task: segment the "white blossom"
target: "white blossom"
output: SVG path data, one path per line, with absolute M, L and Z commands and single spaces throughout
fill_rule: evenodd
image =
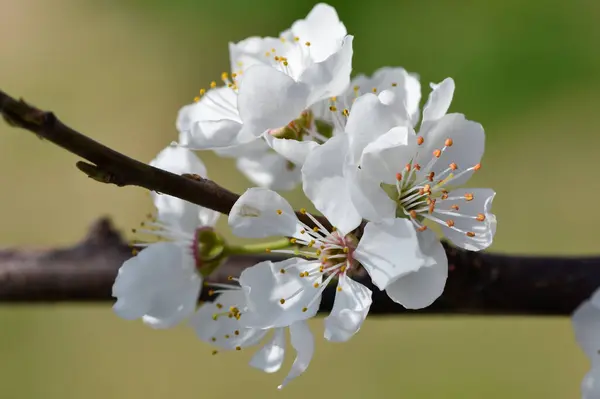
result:
M 138 255 L 126 261 L 121 267 L 113 287 L 113 295 L 117 300 L 113 308 L 118 315 L 126 319 L 135 319 L 142 318 L 145 323 L 155 328 L 169 328 L 179 323 L 194 312 L 202 284 L 202 276 L 197 271 L 202 265 L 198 257 L 199 242 L 197 232 L 214 226 L 218 217 L 218 213 L 168 195 L 153 193 L 154 203 L 157 209 L 156 221 L 147 222 L 142 229 L 136 230 L 137 233 L 150 235 L 165 241 L 152 243 L 136 243 L 137 247 L 144 248 Z M 193 153 L 183 148 L 171 146 L 163 150 L 151 164 L 156 167 L 176 173 L 195 173 L 206 177 L 206 169 L 203 164 Z
M 597 290 L 591 298 L 583 302 L 574 312 L 572 316 L 572 320 L 575 336 L 578 343 L 591 362 L 591 369 L 585 376 L 582 381 L 581 386 L 582 399 L 595 399 L 600 398 L 600 299 L 600 290 Z
M 219 87 L 212 81 L 210 91 L 202 90 L 197 102 L 183 108 L 179 114 L 177 125 L 180 130 L 181 144 L 196 149 L 211 149 L 228 147 L 253 141 L 270 129 L 279 129 L 302 117 L 303 112 L 321 100 L 340 94 L 348 86 L 350 79 L 352 52 L 352 36 L 347 36 L 345 27 L 339 20 L 334 8 L 324 4 L 317 4 L 304 20 L 296 21 L 289 30 L 282 32 L 279 38 L 262 38 L 252 37 L 230 46 L 232 74 L 222 73 L 222 79 L 226 86 Z
M 251 366 L 268 373 L 277 372 L 281 367 L 285 357 L 286 347 L 285 331 L 286 327 L 281 327 L 270 329 L 264 329 L 245 326 L 242 320 L 248 317 L 250 313 L 244 293 L 239 286 L 211 284 L 220 288 L 218 297 L 214 301 L 203 304 L 191 318 L 190 323 L 200 339 L 222 350 L 240 350 L 250 347 L 261 345 L 260 349 L 255 353 L 250 362 Z M 295 378 L 302 374 L 308 367 L 314 353 L 314 338 L 307 324 L 303 320 L 288 325 L 292 346 L 297 352 L 296 358 L 283 382 L 278 388 L 282 388 Z M 265 343 L 264 340 L 270 332 L 271 336 Z M 214 350 L 212 354 L 216 354 L 219 350 Z

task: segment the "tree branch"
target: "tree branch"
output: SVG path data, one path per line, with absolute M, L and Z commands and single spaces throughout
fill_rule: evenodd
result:
M 518 257 L 464 251 L 445 244 L 449 260 L 450 274 L 444 294 L 432 306 L 417 312 L 408 312 L 401 306 L 392 302 L 385 294 L 372 285 L 367 275 L 358 280 L 373 291 L 372 314 L 426 313 L 451 314 L 488 314 L 568 315 L 600 285 L 600 258 L 574 258 Z M 101 219 L 94 224 L 85 238 L 80 243 L 68 248 L 38 250 L 24 249 L 10 249 L 0 250 L 0 302 L 15 303 L 79 301 L 111 301 L 111 289 L 118 269 L 124 261 L 131 257 L 131 249 L 107 219 Z M 210 277 L 210 281 L 226 283 L 228 275 L 238 275 L 245 268 L 265 259 L 279 260 L 283 258 L 266 254 L 258 257 L 248 256 L 233 256 Z M 336 287 L 329 287 L 325 291 L 321 308 L 322 312 L 331 310 Z M 208 299 L 205 294 L 202 299 Z
M 239 196 L 220 186 L 214 182 L 196 175 L 188 174 L 181 176 L 140 162 L 103 145 L 65 125 L 51 112 L 43 111 L 26 103 L 23 99 L 17 100 L 0 90 L 0 113 L 9 125 L 25 129 L 37 134 L 39 138 L 47 140 L 92 163 L 77 162 L 76 166 L 90 177 L 99 182 L 124 186 L 130 185 L 143 187 L 149 190 L 177 197 L 227 215 Z M 306 224 L 313 226 L 312 221 L 306 216 L 297 211 L 297 216 Z M 321 224 L 331 227 L 324 218 L 320 218 Z

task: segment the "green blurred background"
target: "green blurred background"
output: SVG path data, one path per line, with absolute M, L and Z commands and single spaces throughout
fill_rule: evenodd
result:
M 391 319 L 370 319 L 350 344 L 336 345 L 319 340 L 314 361 L 308 372 L 281 392 L 275 390 L 287 370 L 269 376 L 246 366 L 252 351 L 211 356 L 209 347 L 197 341 L 190 330 L 151 331 L 140 323 L 118 320 L 106 305 L 0 306 L 0 398 L 76 399 L 198 397 L 228 398 L 238 395 L 261 398 L 345 397 L 468 398 L 574 398 L 579 396 L 579 382 L 589 365 L 574 342 L 568 318 L 403 317 Z M 458 85 L 451 109 L 483 124 L 488 134 L 484 167 L 470 183 L 475 186 L 491 186 L 499 193 L 493 206 L 501 224 L 492 251 L 535 254 L 595 254 L 600 215 L 593 211 L 600 191 L 595 168 L 599 146 L 600 72 L 600 2 L 591 0 L 415 1 L 332 1 L 355 40 L 354 71 L 369 73 L 383 65 L 402 66 L 421 75 L 425 97 L 428 83 L 452 76 Z M 229 66 L 227 43 L 253 35 L 275 35 L 311 10 L 312 1 L 239 0 L 223 1 L 181 0 L 0 0 L 0 88 L 44 108 L 52 109 L 67 123 L 104 143 L 138 159 L 148 161 L 170 141 L 176 139 L 174 123 L 177 110 Z M 27 133 L 0 125 L 0 185 L 3 189 L 0 242 L 4 246 L 55 246 L 77 242 L 95 218 L 108 214 L 124 232 L 138 223 L 152 205 L 142 189 L 101 185 L 86 178 L 74 167 L 75 157 Z M 232 161 L 202 153 L 212 179 L 239 193 L 250 184 L 234 170 Z M 298 192 L 289 195 L 295 205 L 303 204 Z M 313 327 L 320 334 L 322 321 L 314 320 Z

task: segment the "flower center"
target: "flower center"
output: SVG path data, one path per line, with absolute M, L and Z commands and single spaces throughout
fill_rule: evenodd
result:
M 314 141 L 322 144 L 333 136 L 333 127 L 325 121 L 315 118 L 314 113 L 310 110 L 304 110 L 298 118 L 292 121 L 285 126 L 278 128 L 269 130 L 269 134 L 276 138 L 303 141 Z
M 460 212 L 460 202 L 471 202 L 475 196 L 471 193 L 467 193 L 461 196 L 451 196 L 447 188 L 454 180 L 469 172 L 479 170 L 482 165 L 478 164 L 457 172 L 458 166 L 455 162 L 451 162 L 447 168 L 437 175 L 432 170 L 443 153 L 453 145 L 453 139 L 447 138 L 443 148 L 434 150 L 432 160 L 424 167 L 416 163 L 408 163 L 403 170 L 397 173 L 395 177 L 396 183 L 392 184 L 381 183 L 381 187 L 396 204 L 396 217 L 409 219 L 414 224 L 418 231 L 424 231 L 428 227 L 422 223 L 427 220 L 443 225 L 470 237 L 476 237 L 474 232 L 461 230 L 455 226 L 455 218 L 469 218 L 484 222 L 485 218 L 483 214 L 472 215 Z M 420 135 L 417 139 L 417 145 L 423 145 L 424 139 Z
M 275 68 L 285 73 L 297 81 L 306 68 L 313 62 L 310 52 L 311 43 L 307 41 L 303 41 L 298 37 L 289 38 L 281 37 L 280 42 L 276 44 L 269 50 L 265 52 L 265 56 L 270 64 Z
M 313 216 L 304 209 L 300 209 L 301 213 L 307 215 L 316 226 L 312 228 L 300 221 L 303 228 L 300 232 L 303 238 L 291 238 L 290 242 L 301 247 L 297 250 L 278 250 L 268 251 L 297 255 L 314 260 L 303 265 L 303 269 L 300 273 L 300 277 L 309 279 L 316 291 L 309 302 L 301 311 L 306 312 L 321 296 L 322 292 L 333 279 L 345 274 L 350 275 L 358 271 L 359 263 L 352 257 L 359 240 L 352 234 L 343 235 L 334 228 L 331 233 Z M 300 289 L 288 297 L 280 300 L 282 305 L 304 290 Z M 296 263 L 281 269 L 279 273 L 286 274 L 290 268 L 299 267 Z M 282 215 L 281 210 L 277 210 L 278 215 Z

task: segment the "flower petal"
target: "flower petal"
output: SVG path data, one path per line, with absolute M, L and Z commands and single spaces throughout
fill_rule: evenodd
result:
M 254 65 L 244 73 L 244 79 L 240 82 L 238 94 L 238 110 L 244 125 L 242 134 L 257 137 L 269 129 L 275 129 L 286 125 L 291 121 L 297 118 L 307 106 L 307 100 L 310 93 L 309 87 L 303 83 L 298 83 L 284 73 L 270 66 L 264 65 Z
M 142 317 L 145 323 L 155 328 L 168 328 L 174 326 L 193 313 L 200 291 L 202 279 L 200 275 L 195 272 L 195 261 L 186 250 L 173 243 L 167 242 L 160 242 L 149 246 L 140 252 L 137 256 L 126 261 L 120 269 L 112 290 L 113 297 L 117 297 L 117 302 L 114 307 L 115 312 L 120 316 L 129 319 Z
M 572 316 L 572 322 L 576 340 L 583 351 L 592 362 L 592 363 L 600 365 L 600 308 L 594 306 L 592 302 L 588 300 L 586 300 L 575 310 Z
M 419 309 L 424 308 L 430 305 L 443 293 L 448 274 L 448 263 L 446 254 L 443 246 L 433 232 L 427 230 L 419 233 L 419 239 L 422 252 L 428 257 L 427 263 L 417 270 L 401 277 L 387 286 L 386 292 L 391 299 L 409 309 Z
M 332 310 L 329 315 L 324 319 L 325 327 L 325 339 L 334 342 L 343 342 L 347 341 L 358 332 L 363 322 L 367 317 L 372 301 L 371 297 L 372 293 L 370 289 L 343 274 L 339 281 Z
M 250 362 L 250 366 L 261 370 L 267 373 L 273 373 L 279 370 L 284 360 L 286 342 L 284 328 L 276 328 L 272 337 L 260 350 L 255 353 Z
M 225 119 L 220 120 L 202 120 L 196 121 L 192 124 L 192 128 L 188 131 L 182 132 L 179 136 L 179 144 L 184 147 L 196 150 L 201 150 L 223 148 L 250 141 L 250 139 L 246 140 L 241 140 L 242 128 L 242 124 L 236 121 Z
M 229 215 L 228 222 L 234 234 L 241 237 L 254 238 L 264 238 L 277 235 L 288 236 L 293 236 L 298 229 L 298 220 L 291 206 L 285 199 L 275 192 L 264 188 L 250 188 L 239 198 L 233 206 Z
M 157 208 L 158 220 L 176 227 L 181 230 L 192 234 L 199 226 L 214 226 L 219 216 L 219 213 L 209 209 L 198 206 L 189 202 L 169 195 L 151 192 L 155 207 Z M 191 151 L 185 148 L 171 145 L 160 152 L 155 159 L 150 162 L 150 165 L 176 174 L 190 173 L 199 175 L 202 177 L 207 177 L 207 173 L 206 168 L 202 161 Z
M 353 40 L 353 36 L 347 36 L 344 40 L 340 49 L 321 62 L 310 65 L 300 76 L 299 81 L 307 84 L 312 89 L 307 101 L 308 104 L 314 104 L 321 100 L 342 94 L 346 90 L 350 83 L 350 76 L 352 68 L 352 62 L 353 50 L 352 46 Z
M 190 319 L 190 325 L 195 331 L 199 339 L 214 346 L 227 350 L 233 350 L 239 347 L 242 348 L 255 345 L 266 335 L 267 331 L 263 330 L 243 327 L 235 317 L 230 317 L 223 311 L 232 307 L 240 309 L 245 308 L 245 298 L 244 293 L 240 290 L 228 290 L 221 294 L 212 302 L 207 302 L 201 305 L 200 307 Z
M 424 142 L 420 149 L 416 162 L 422 166 L 421 177 L 432 171 L 439 177 L 448 167 L 452 162 L 459 168 L 453 172 L 453 176 L 479 163 L 484 153 L 485 134 L 482 126 L 478 123 L 468 120 L 461 114 L 447 114 L 437 121 L 424 136 Z M 474 172 L 470 171 L 448 180 L 445 184 L 456 187 L 464 184 Z M 452 140 L 452 145 L 444 150 L 439 158 L 434 158 L 433 151 L 444 149 L 447 138 Z M 425 167 L 434 161 L 432 168 Z
M 445 220 L 451 220 L 455 223 L 452 228 L 442 223 L 443 234 L 456 245 L 462 248 L 472 251 L 477 251 L 485 249 L 491 245 L 496 231 L 496 227 L 497 223 L 495 215 L 491 213 L 492 203 L 496 193 L 491 189 L 456 189 L 449 192 L 447 200 L 439 200 L 436 202 L 435 215 Z M 472 195 L 472 200 L 468 201 L 464 197 L 469 194 Z M 452 210 L 451 206 L 459 206 L 459 211 Z M 475 233 L 472 238 L 466 233 Z M 455 216 L 458 214 L 464 216 Z
M 236 164 L 237 168 L 252 182 L 258 186 L 264 188 L 281 191 L 288 191 L 297 187 L 301 181 L 301 168 L 293 164 L 277 153 L 266 153 L 261 156 L 257 156 L 241 157 L 237 159 Z
M 350 196 L 352 203 L 362 218 L 371 221 L 380 221 L 384 219 L 391 219 L 395 217 L 397 204 L 381 189 L 381 183 L 378 179 L 361 169 L 356 168 L 350 169 L 346 169 L 346 177 L 350 180 L 349 187 Z
M 281 385 L 279 385 L 277 389 L 281 389 L 289 383 L 293 379 L 301 375 L 308 367 L 312 359 L 314 352 L 314 338 L 312 333 L 309 328 L 307 323 L 303 321 L 300 321 L 293 324 L 289 327 L 291 339 L 291 343 L 297 353 L 296 357 L 287 376 L 285 378 Z
M 240 276 L 239 281 L 246 294 L 248 311 L 241 316 L 240 321 L 245 327 L 270 328 L 288 326 L 299 320 L 305 320 L 314 316 L 319 308 L 321 295 L 318 288 L 313 287 L 313 284 L 321 282 L 321 277 L 300 277 L 300 273 L 304 271 L 308 266 L 318 267 L 318 263 L 308 261 L 298 258 L 292 258 L 281 262 L 275 262 L 265 261 L 244 270 Z
M 363 150 L 368 144 L 387 132 L 398 124 L 397 118 L 392 108 L 382 103 L 379 97 L 371 93 L 367 93 L 357 98 L 352 107 L 347 121 L 345 130 L 348 135 L 350 150 L 349 161 L 354 164 L 358 163 Z
M 339 18 L 335 8 L 323 3 L 319 3 L 313 7 L 305 19 L 296 21 L 291 28 L 291 32 L 303 42 L 311 42 L 310 55 L 314 62 L 321 62 L 338 50 L 341 42 L 347 33 L 346 28 Z
M 426 103 L 423 110 L 423 117 L 421 131 L 431 123 L 443 117 L 449 109 L 453 96 L 455 88 L 455 84 L 452 78 L 447 78 L 438 84 L 431 83 L 430 86 L 432 90 Z
M 270 64 L 270 59 L 265 57 L 265 53 L 279 43 L 279 39 L 266 37 L 266 38 L 253 36 L 236 43 L 229 42 L 229 49 L 231 65 L 231 71 L 237 74 L 236 78 L 237 84 L 244 75 L 240 73 L 255 65 Z
M 319 144 L 314 141 L 302 141 L 291 139 L 277 138 L 267 132 L 264 135 L 265 140 L 272 149 L 277 153 L 300 168 L 302 167 L 308 154 L 317 147 Z
M 312 151 L 307 157 L 302 170 L 303 189 L 307 197 L 312 201 L 314 205 L 329 221 L 333 225 L 346 235 L 360 225 L 362 218 L 350 200 L 348 188 L 348 181 L 344 176 L 345 161 L 348 148 L 347 135 L 336 135 L 325 143 Z
M 373 282 L 382 291 L 399 278 L 410 273 L 418 270 L 422 267 L 432 263 L 431 255 L 424 253 L 420 245 L 419 235 L 426 232 L 417 232 L 411 222 L 406 219 L 395 218 L 395 219 L 379 223 L 371 222 L 367 223 L 362 237 L 353 255 L 363 266 L 369 274 Z
M 582 399 L 596 399 L 600 398 L 600 366 L 596 366 L 589 371 L 584 377 L 582 381 L 581 386 Z

